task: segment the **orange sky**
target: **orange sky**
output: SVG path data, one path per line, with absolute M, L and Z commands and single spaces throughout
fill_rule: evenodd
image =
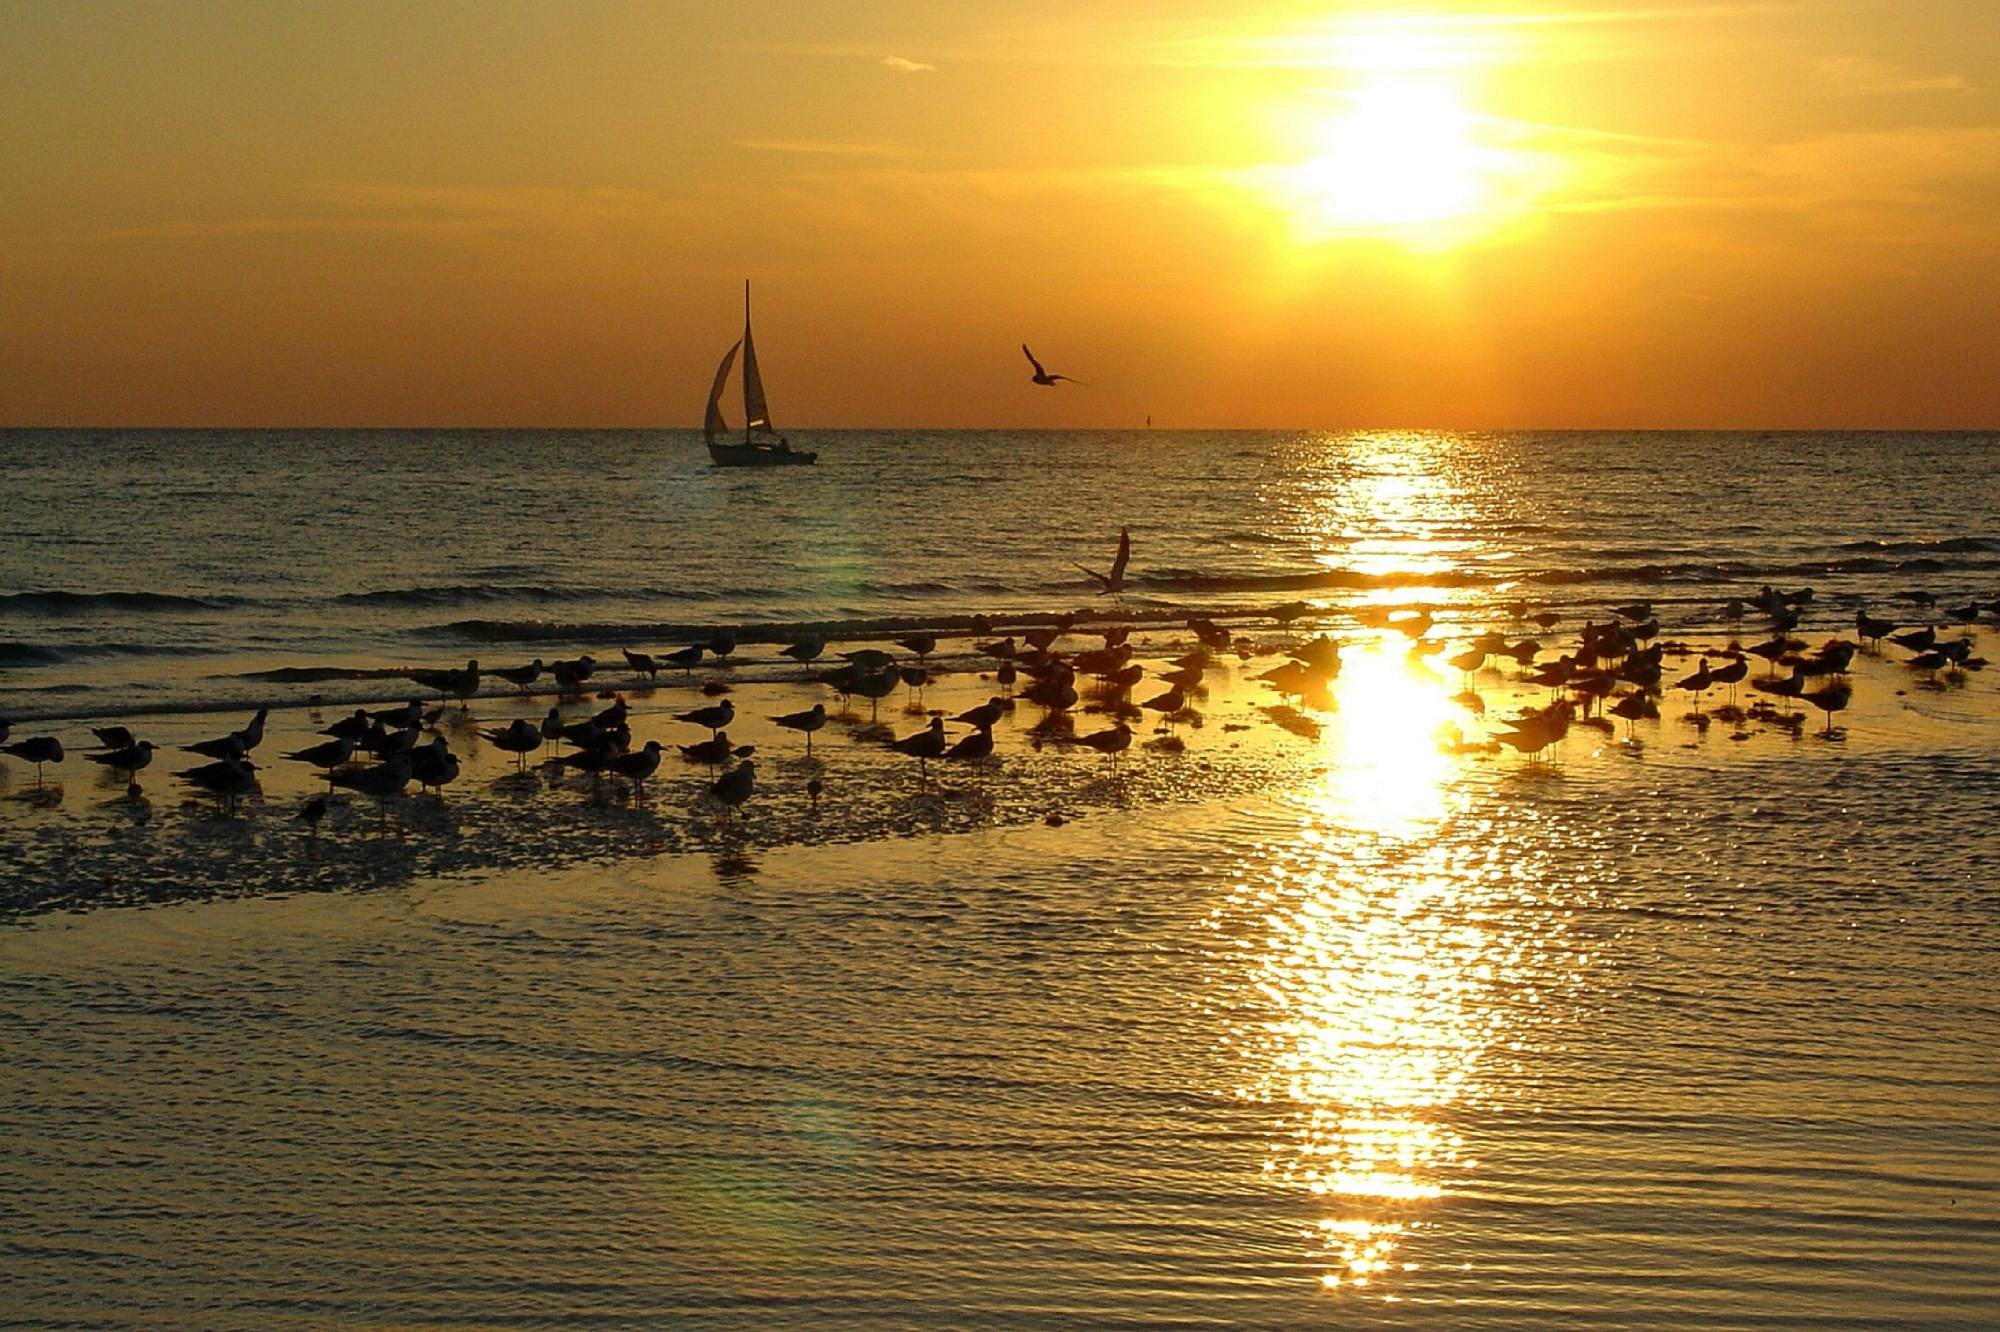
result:
M 715 361 L 738 333 L 741 277 L 758 281 L 758 344 L 779 425 L 1194 426 L 2000 426 L 2000 22 L 1991 1 L 1353 5 L 1112 3 L 1033 9 L 1014 3 L 743 4 L 9 3 L 0 14 L 0 424 L 696 425 Z M 1016 345 L 1023 340 L 1087 388 L 1034 389 Z

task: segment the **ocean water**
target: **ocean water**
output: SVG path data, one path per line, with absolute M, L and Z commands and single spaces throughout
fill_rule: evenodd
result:
M 720 872 L 657 860 L 396 889 L 52 918 L 0 938 L 6 1220 L 0 1310 L 26 1325 L 228 1328 L 364 1326 L 1062 1327 L 1993 1326 L 2000 1314 L 2000 1015 L 1991 998 L 2000 934 L 1991 754 L 1834 756 L 1821 749 L 1660 768 L 1574 763 L 1560 781 L 1438 764 L 1315 783 L 1277 798 L 899 842 L 770 850 Z
M 1956 435 L 828 434 L 818 469 L 750 476 L 709 470 L 685 434 L 14 433 L 0 437 L 10 502 L 0 506 L 0 710 L 85 748 L 81 719 L 116 714 L 169 745 L 240 725 L 239 705 L 272 702 L 270 751 L 306 744 L 329 717 L 305 693 L 400 698 L 379 667 L 668 645 L 717 623 L 746 626 L 748 666 L 722 672 L 758 753 L 760 794 L 738 821 L 701 804 L 707 771 L 675 761 L 645 798 L 495 753 L 478 732 L 551 701 L 490 695 L 440 721 L 467 770 L 445 796 L 339 806 L 312 840 L 289 817 L 316 776 L 277 760 L 242 814 L 183 799 L 156 767 L 138 798 L 73 757 L 49 778 L 0 758 L 0 1324 L 73 1327 L 1583 1327 L 2000 1326 L 1999 690 L 1990 670 L 1932 681 L 1894 648 L 1856 658 L 1848 711 L 1723 723 L 1674 690 L 1632 735 L 1578 725 L 1546 764 L 1486 743 L 1502 716 L 1546 696 L 1507 665 L 1470 675 L 1416 654 L 1370 610 L 1430 606 L 1451 646 L 1520 598 L 1561 613 L 1551 648 L 1626 599 L 1654 601 L 1683 662 L 1762 625 L 1723 606 L 1765 584 L 1812 588 L 1805 637 L 1850 632 L 1857 603 L 1909 624 L 2000 591 L 2000 438 Z M 1153 667 L 1185 648 L 1188 611 L 1231 614 L 1255 645 L 1210 670 L 1195 716 L 1108 762 L 1023 705 L 996 729 L 997 759 L 923 778 L 880 741 L 986 698 L 994 684 L 961 657 L 929 693 L 836 719 L 812 759 L 762 719 L 827 695 L 760 663 L 790 626 L 962 625 L 1086 605 L 1134 619 Z M 1288 639 L 1263 611 L 1299 597 L 1349 648 L 1326 701 L 1288 710 L 1257 677 Z M 685 740 L 700 678 L 649 685 L 617 671 L 639 739 Z M 1109 605 L 1067 563 L 1103 564 L 1122 523 L 1133 530 L 1133 588 Z
M 1123 433 L 843 432 L 800 438 L 823 459 L 815 469 L 715 470 L 689 432 L 0 432 L 0 715 L 38 717 L 291 701 L 298 693 L 243 677 L 272 668 L 515 661 L 614 645 L 671 646 L 720 623 L 773 639 L 804 623 L 841 634 L 1106 604 L 1073 565 L 1107 566 L 1121 525 L 1134 539 L 1127 615 L 1172 620 L 1191 607 L 1213 612 L 1313 599 L 1339 611 L 1358 602 L 1439 606 L 1442 619 L 1482 623 L 1492 605 L 1517 598 L 1581 613 L 1638 597 L 1658 602 L 1668 629 L 1710 625 L 1723 602 L 1767 583 L 1813 586 L 1850 621 L 1856 596 L 1887 610 L 1913 589 L 1952 599 L 2000 589 L 2000 435 L 1850 434 L 1127 432 Z

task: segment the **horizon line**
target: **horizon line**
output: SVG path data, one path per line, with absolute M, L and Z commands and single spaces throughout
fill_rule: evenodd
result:
M 1290 433 L 1361 434 L 1397 431 L 1443 433 L 1598 433 L 1621 430 L 1644 433 L 1715 434 L 1777 433 L 1788 434 L 1878 433 L 1883 434 L 2000 434 L 2000 425 L 1670 425 L 1648 424 L 1591 425 L 1425 425 L 1404 423 L 1361 425 L 1294 425 L 1272 426 L 1183 424 L 1087 425 L 903 425 L 789 426 L 790 433 L 837 434 L 942 432 L 1099 433 L 1191 432 L 1246 434 Z M 77 431 L 126 432 L 249 432 L 282 433 L 317 432 L 383 433 L 458 432 L 499 433 L 569 432 L 702 435 L 699 426 L 539 424 L 493 425 L 439 423 L 417 424 L 259 424 L 203 423 L 154 424 L 0 423 L 0 433 Z

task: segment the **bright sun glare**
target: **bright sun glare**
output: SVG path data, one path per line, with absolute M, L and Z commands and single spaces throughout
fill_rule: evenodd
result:
M 1474 67 L 1492 56 L 1452 43 L 1432 28 L 1380 23 L 1347 29 L 1325 49 L 1329 65 L 1343 77 L 1339 108 L 1318 124 L 1310 156 L 1287 170 L 1285 185 L 1300 223 L 1312 231 L 1402 234 L 1464 229 L 1462 225 L 1502 211 L 1498 177 L 1508 168 L 1507 155 L 1482 140 L 1486 122 L 1465 104 L 1465 85 Z
M 1333 221 L 1366 226 L 1426 223 L 1444 220 L 1473 210 L 1480 203 L 1479 154 L 1469 135 L 1474 120 L 1446 87 L 1413 83 L 1385 82 L 1357 90 L 1347 111 L 1328 123 L 1328 152 L 1301 165 L 1302 182 Z

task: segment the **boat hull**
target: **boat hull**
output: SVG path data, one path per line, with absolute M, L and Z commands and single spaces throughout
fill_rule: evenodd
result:
M 744 445 L 709 442 L 707 447 L 714 465 L 732 467 L 808 465 L 816 462 L 816 453 L 812 452 Z

